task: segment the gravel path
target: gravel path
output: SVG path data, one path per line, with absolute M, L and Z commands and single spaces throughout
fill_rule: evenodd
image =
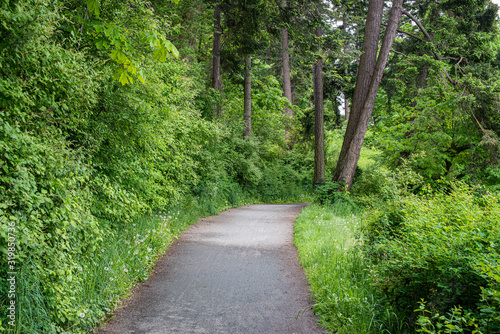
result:
M 114 333 L 118 334 L 135 333 L 165 334 L 170 333 L 262 333 L 311 334 L 324 332 L 315 325 L 306 279 L 298 261 L 296 249 L 292 243 L 293 221 L 305 204 L 283 205 L 252 205 L 225 211 L 218 216 L 202 219 L 183 234 L 159 262 L 150 278 L 136 289 L 133 296 L 115 313 L 115 317 L 100 329 L 99 333 Z

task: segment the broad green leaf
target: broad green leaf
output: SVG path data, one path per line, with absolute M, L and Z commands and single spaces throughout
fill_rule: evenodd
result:
M 166 42 L 167 48 L 171 51 L 173 55 L 177 58 L 179 57 L 179 52 L 177 48 L 176 48 L 174 44 L 167 40 Z
M 92 13 L 97 17 L 99 17 L 100 11 L 99 12 L 100 4 L 100 0 L 88 0 L 87 2 L 87 6 L 90 13 Z

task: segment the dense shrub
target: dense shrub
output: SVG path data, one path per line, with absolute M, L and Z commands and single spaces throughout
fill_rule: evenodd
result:
M 72 287 L 75 282 L 74 271 L 76 267 L 75 258 L 94 252 L 103 236 L 95 218 L 90 214 L 89 205 L 91 194 L 86 184 L 90 177 L 88 167 L 81 161 L 81 156 L 66 147 L 64 142 L 45 139 L 43 143 L 38 139 L 22 133 L 2 122 L 4 132 L 0 132 L 0 153 L 5 157 L 3 167 L 4 174 L 0 176 L 0 187 L 3 206 L 0 210 L 0 248 L 4 257 L 6 253 L 8 235 L 15 235 L 16 248 L 15 270 L 22 270 L 29 277 L 36 275 L 43 284 L 39 288 L 40 293 L 44 295 L 46 305 L 52 317 L 62 324 L 75 320 L 76 311 L 73 305 L 74 292 Z M 7 262 L 2 261 L 0 271 L 3 277 L 7 277 Z M 6 296 L 7 283 L 1 285 L 2 295 Z M 13 223 L 15 227 L 14 231 L 9 229 L 8 223 Z M 32 264 L 23 269 L 23 263 Z M 25 305 L 34 301 L 24 300 Z
M 421 187 L 418 195 L 405 191 L 403 196 L 396 196 L 371 212 L 367 222 L 366 230 L 367 242 L 365 249 L 374 262 L 371 270 L 374 285 L 384 292 L 389 304 L 409 318 L 415 320 L 416 315 L 412 310 L 417 309 L 420 301 L 425 300 L 427 309 L 433 314 L 438 313 L 442 314 L 451 313 L 454 307 L 461 307 L 471 312 L 476 319 L 484 319 L 481 328 L 490 328 L 488 323 L 497 317 L 497 295 L 498 281 L 496 277 L 500 235 L 500 202 L 498 197 L 488 192 L 480 191 L 458 182 L 451 183 L 443 182 L 442 190 L 434 191 L 428 187 Z M 482 303 L 490 303 L 492 307 L 478 307 Z
M 342 190 L 344 185 L 334 182 L 328 181 L 317 185 L 316 190 L 316 201 L 323 205 L 328 205 L 338 203 L 346 203 L 354 208 L 356 203 L 350 198 L 349 194 Z

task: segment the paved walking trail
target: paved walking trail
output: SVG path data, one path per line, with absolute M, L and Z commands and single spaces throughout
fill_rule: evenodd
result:
M 115 318 L 100 329 L 99 333 L 113 333 L 117 334 L 136 333 L 163 334 L 171 333 L 196 334 L 224 333 L 305 334 L 325 333 L 315 325 L 306 279 L 297 259 L 297 252 L 292 243 L 293 221 L 306 204 L 288 204 L 284 205 L 252 205 L 224 211 L 218 216 L 202 219 L 185 232 L 160 261 L 149 279 L 136 289 L 134 295 L 122 308 L 115 312 Z

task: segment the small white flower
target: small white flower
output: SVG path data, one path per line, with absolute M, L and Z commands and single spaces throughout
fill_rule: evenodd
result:
M 173 217 L 169 215 L 168 218 L 169 219 L 171 219 Z
M 86 317 L 85 316 L 85 313 L 81 313 L 78 315 L 82 318 Z
M 113 281 L 114 280 L 113 277 L 110 277 L 110 281 Z
M 113 261 L 112 262 L 111 260 L 110 265 L 113 265 Z
M 82 267 L 78 267 L 78 271 L 82 272 L 83 268 L 82 270 Z
M 106 267 L 104 267 L 104 270 L 106 271 L 110 270 Z
M 153 249 L 148 247 L 147 250 L 149 252 Z
M 148 256 L 145 257 L 147 261 L 149 258 Z
M 126 274 L 128 271 L 128 269 L 125 268 L 124 271 Z
M 100 251 L 104 253 L 104 249 L 100 249 L 102 250 Z

